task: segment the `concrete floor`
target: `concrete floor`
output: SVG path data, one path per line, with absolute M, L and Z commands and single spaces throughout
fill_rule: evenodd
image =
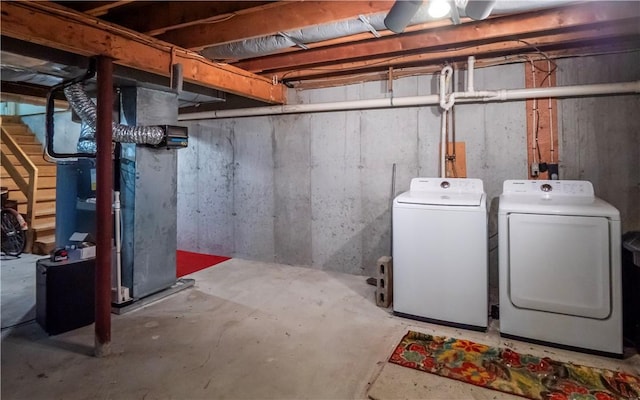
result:
M 289 266 L 233 259 L 190 276 L 196 280 L 195 287 L 130 313 L 112 317 L 112 355 L 103 359 L 93 358 L 93 325 L 50 338 L 34 321 L 35 291 L 35 256 L 26 255 L 18 260 L 4 260 L 1 266 L 2 296 L 1 395 L 3 399 L 166 399 L 343 399 L 456 398 L 477 399 L 516 398 L 504 394 L 390 364 L 386 360 L 407 329 L 465 338 L 491 345 L 508 346 L 516 350 L 582 364 L 640 373 L 640 356 L 633 355 L 621 361 L 500 339 L 495 326 L 487 333 L 465 331 L 394 317 L 389 311 L 375 306 L 374 287 L 367 285 L 363 277 Z M 4 328 L 25 321 L 17 327 Z

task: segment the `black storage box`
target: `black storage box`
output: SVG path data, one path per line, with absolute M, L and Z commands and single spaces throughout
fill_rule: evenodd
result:
M 72 261 L 53 262 L 48 259 L 41 259 L 36 262 L 36 321 L 49 335 L 54 335 L 72 330 L 93 323 L 95 318 L 95 259 L 91 259 Z

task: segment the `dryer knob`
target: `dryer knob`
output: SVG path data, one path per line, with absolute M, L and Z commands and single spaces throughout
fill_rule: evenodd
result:
M 440 186 L 442 187 L 440 188 L 446 189 L 450 187 L 450 183 L 447 181 L 443 181 L 444 182 L 441 182 Z
M 544 184 L 542 185 L 541 186 L 541 190 L 544 192 L 548 192 L 552 191 L 553 188 L 552 187 L 550 184 Z

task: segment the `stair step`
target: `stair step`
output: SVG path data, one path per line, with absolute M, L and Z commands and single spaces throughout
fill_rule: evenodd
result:
M 41 154 L 38 154 L 34 157 L 29 157 L 34 164 L 38 167 L 51 165 L 51 163 L 47 161 L 42 158 Z M 20 164 L 16 156 L 12 154 L 7 154 L 7 158 L 10 163 L 14 165 L 18 165 Z
M 50 201 L 55 200 L 56 196 L 56 189 L 43 189 L 37 191 L 36 196 L 36 202 L 46 201 Z M 17 203 L 22 203 L 26 202 L 26 197 L 23 193 L 15 191 L 17 192 L 11 192 L 11 198 L 19 202 Z
M 38 177 L 55 177 L 57 169 L 56 165 L 48 163 L 49 164 L 38 166 Z M 19 174 L 25 178 L 29 176 L 25 168 L 21 166 L 15 166 Z M 1 177 L 4 179 L 9 178 L 10 176 L 3 166 L 1 173 Z
M 10 115 L 4 115 L 0 117 L 0 124 L 2 124 L 9 123 L 7 124 L 14 123 L 22 123 L 21 117 L 20 116 Z
M 3 121 L 2 126 L 5 130 L 11 134 L 16 134 L 27 133 L 32 134 L 28 126 L 24 124 L 20 123 L 4 123 Z
M 55 216 L 51 217 L 37 218 L 36 219 L 32 224 L 32 228 L 39 232 L 50 230 L 55 230 Z
M 36 239 L 32 248 L 32 254 L 47 255 L 55 248 L 55 234 L 51 234 L 49 235 L 44 235 Z
M 55 227 L 51 227 L 45 226 L 44 227 L 35 229 L 33 230 L 35 237 L 35 241 L 42 241 L 44 240 L 40 238 L 45 238 L 49 236 L 53 236 L 54 238 L 54 243 L 55 241 Z
M 35 144 L 23 144 L 21 147 L 25 153 L 30 154 L 42 154 L 43 149 L 43 145 L 39 143 Z
M 38 189 L 55 189 L 56 185 L 56 177 L 39 177 L 38 182 Z M 8 177 L 6 178 L 3 177 L 2 182 L 2 186 L 6 187 L 11 191 L 18 191 L 20 190 L 16 182 L 12 179 Z
M 41 201 L 36 203 L 35 208 L 35 216 L 38 217 L 51 216 L 55 216 L 56 204 L 55 200 L 51 200 L 47 201 Z M 23 213 L 21 214 L 26 214 L 26 206 L 27 208 L 26 202 L 18 204 L 18 212 Z
M 38 144 L 40 143 L 35 135 L 30 135 L 12 134 L 10 133 L 11 137 L 18 143 L 21 144 L 25 143 L 26 144 Z
M 55 217 L 56 211 L 55 202 L 43 202 L 41 203 L 36 203 L 36 210 L 35 215 L 36 217 L 53 216 Z

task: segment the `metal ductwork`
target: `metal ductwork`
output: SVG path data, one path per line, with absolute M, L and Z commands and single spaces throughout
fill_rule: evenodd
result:
M 117 142 L 158 145 L 165 138 L 165 132 L 163 128 L 158 126 L 129 126 L 118 124 L 112 122 L 113 140 Z M 95 131 L 97 117 L 96 106 L 90 98 L 86 94 L 81 83 L 77 83 L 64 88 L 64 93 L 74 111 L 90 129 Z
M 95 128 L 93 128 L 82 120 L 81 125 L 80 137 L 78 138 L 77 151 L 81 153 L 97 153 L 97 145 L 95 139 Z
M 381 31 L 388 29 L 385 25 L 385 14 L 378 13 L 369 16 L 365 19 L 353 19 L 286 32 L 280 35 L 273 35 L 254 39 L 250 39 L 217 46 L 213 46 L 203 49 L 200 53 L 207 58 L 220 60 L 231 59 L 237 60 L 269 54 L 278 50 L 303 44 L 308 44 L 368 32 L 372 30 Z M 420 7 L 414 15 L 409 24 L 415 24 L 433 20 L 427 14 L 425 7 Z
M 483 20 L 487 18 L 491 13 L 496 4 L 497 0 L 474 0 L 472 1 L 468 1 L 464 9 L 466 16 L 472 19 L 477 20 Z
M 200 52 L 203 56 L 215 60 L 238 60 L 267 55 L 281 49 L 333 39 L 368 32 L 372 29 L 379 31 L 389 29 L 397 33 L 402 31 L 408 26 L 435 20 L 428 15 L 427 8 L 422 6 L 423 1 L 417 0 L 398 0 L 387 15 L 383 14 L 374 14 L 367 17 L 368 23 L 360 19 L 349 20 L 291 31 L 284 32 L 278 35 L 273 35 L 215 46 L 207 47 Z M 500 0 L 452 0 L 452 6 L 455 6 L 460 17 L 469 17 L 475 19 L 481 19 L 486 18 L 490 15 L 497 15 L 506 13 L 530 11 L 553 7 L 575 2 L 571 0 L 540 0 L 536 1 Z M 402 21 L 405 25 L 401 26 Z
M 396 1 L 385 18 L 384 23 L 387 28 L 395 33 L 399 33 L 403 32 L 422 4 L 422 0 L 400 0 Z

